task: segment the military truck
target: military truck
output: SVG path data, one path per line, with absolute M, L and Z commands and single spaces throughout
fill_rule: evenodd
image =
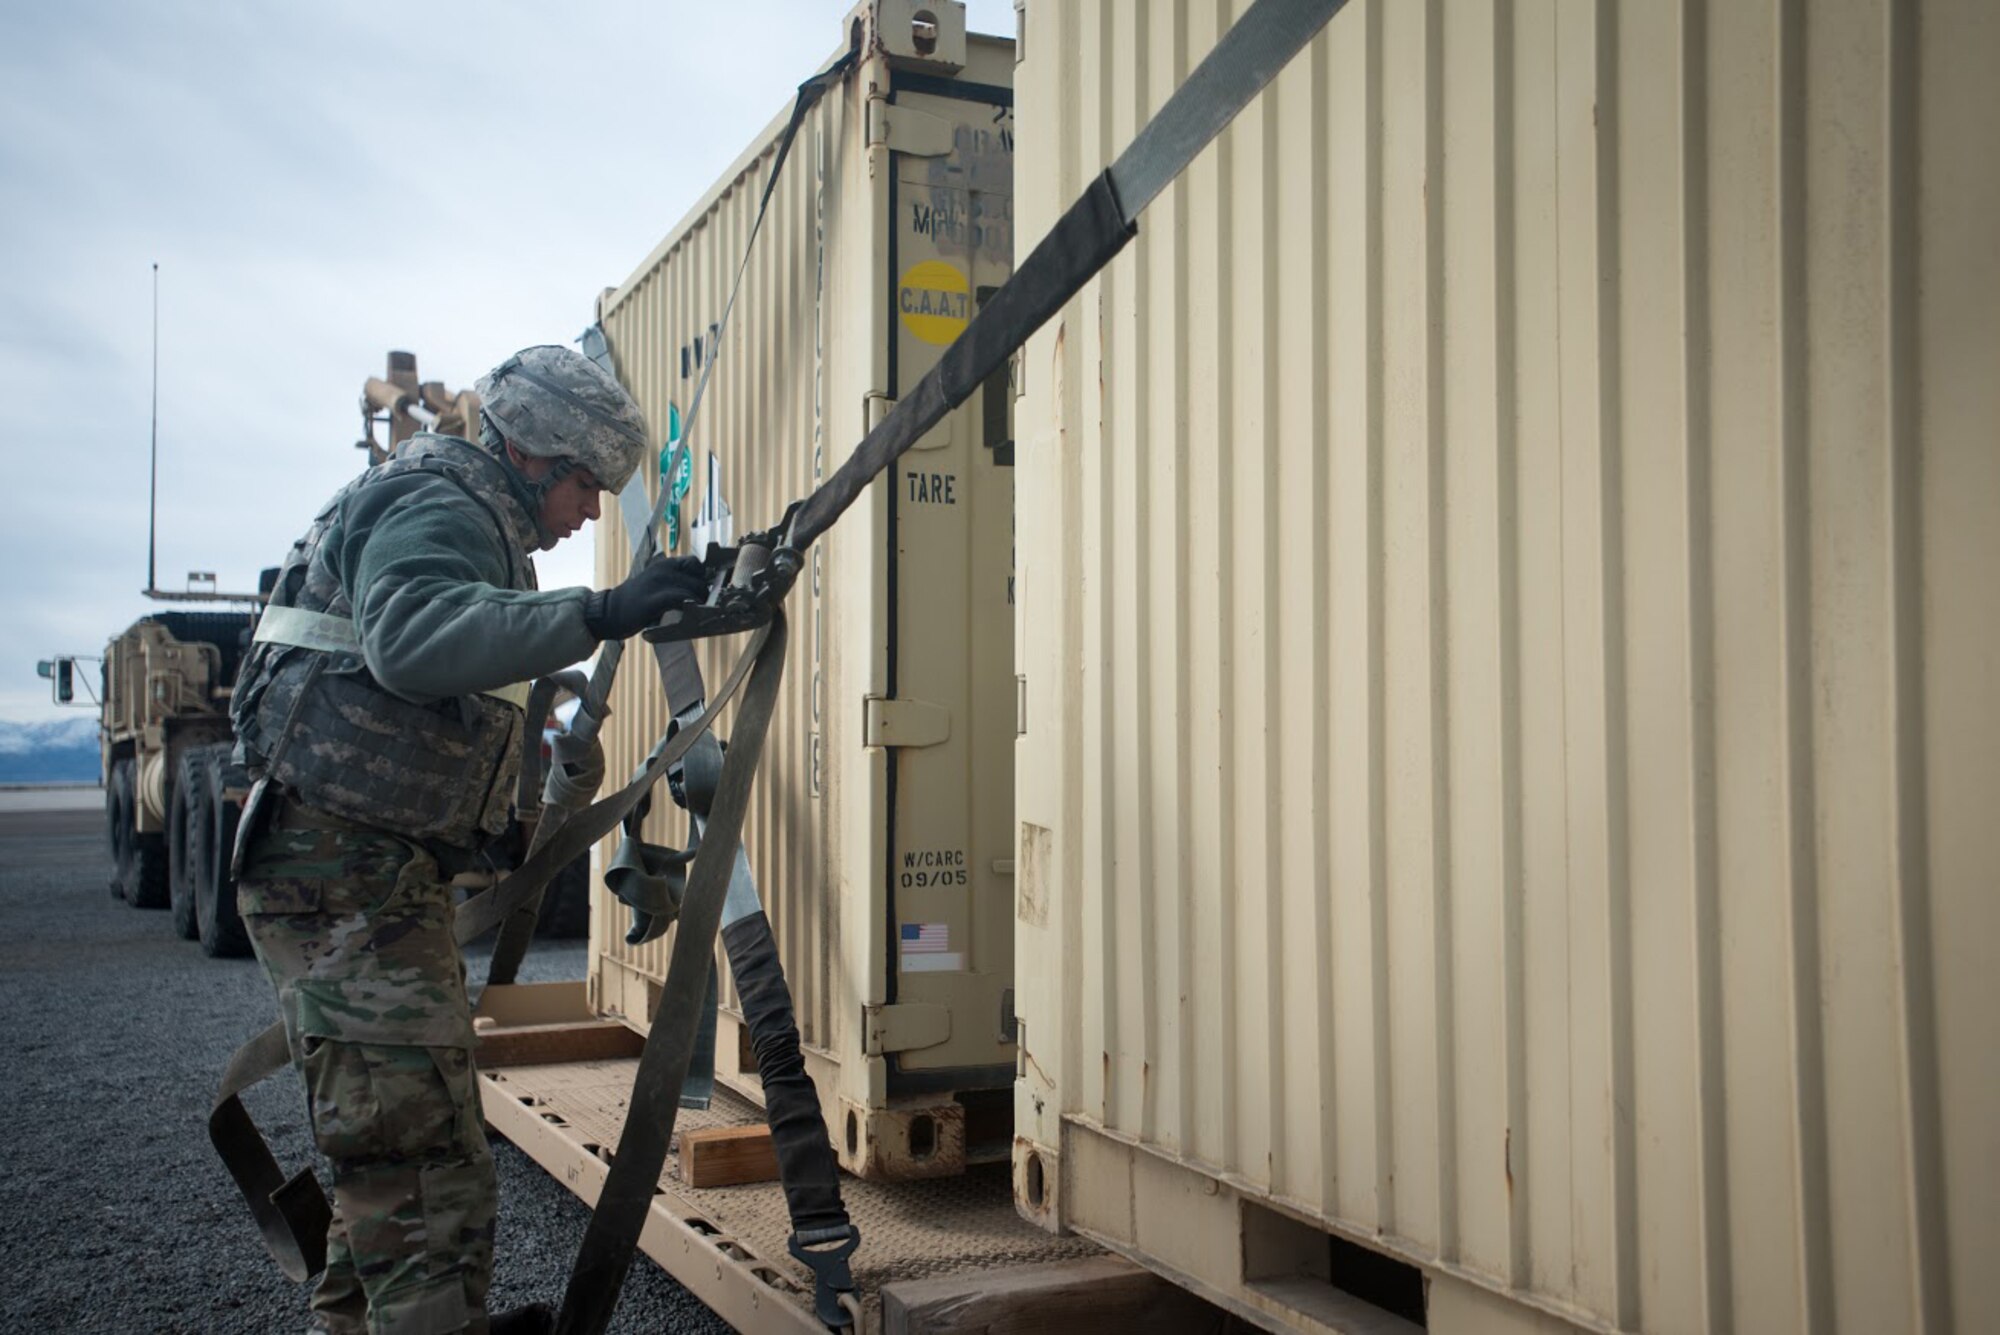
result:
M 227 709 L 236 671 L 248 645 L 255 615 L 249 610 L 208 611 L 176 610 L 144 616 L 111 641 L 103 656 L 101 746 L 106 788 L 107 837 L 114 864 L 111 892 L 138 908 L 170 908 L 174 929 L 213 957 L 247 954 L 248 942 L 236 911 L 227 862 L 246 781 L 229 759 L 233 743 Z
M 230 759 L 235 744 L 228 713 L 237 672 L 248 650 L 257 617 L 278 573 L 266 569 L 255 594 L 222 592 L 211 572 L 191 572 L 184 590 L 145 589 L 146 596 L 183 607 L 142 616 L 106 645 L 97 696 L 108 846 L 114 863 L 110 892 L 137 908 L 168 908 L 174 930 L 215 958 L 249 954 L 249 940 L 236 910 L 229 865 L 248 776 Z M 367 450 L 370 466 L 393 456 L 410 437 L 425 428 L 468 437 L 477 428 L 478 396 L 419 379 L 413 353 L 390 352 L 385 376 L 366 380 L 361 398 L 363 437 L 356 446 Z M 583 857 L 555 877 L 543 899 L 538 929 L 544 936 L 581 936 L 588 922 L 588 859 Z M 58 657 L 39 665 L 58 704 L 76 704 L 80 657 Z M 499 870 L 505 870 L 522 834 L 493 852 Z M 462 876 L 470 889 L 498 871 Z M 531 762 L 523 796 L 538 792 Z M 548 730 L 541 726 L 546 757 Z

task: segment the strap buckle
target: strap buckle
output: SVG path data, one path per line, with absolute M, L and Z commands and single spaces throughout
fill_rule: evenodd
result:
M 708 546 L 703 565 L 710 586 L 707 601 L 669 610 L 659 624 L 643 631 L 644 640 L 654 643 L 691 640 L 751 631 L 769 623 L 803 567 L 803 555 L 786 542 L 788 521 L 773 529 L 746 536 L 738 547 Z
M 842 1295 L 851 1295 L 855 1287 L 848 1261 L 860 1244 L 860 1232 L 851 1222 L 832 1227 L 795 1232 L 787 1242 L 792 1256 L 809 1267 L 815 1274 L 815 1314 L 823 1325 L 834 1331 L 852 1326 L 852 1315 L 841 1300 Z

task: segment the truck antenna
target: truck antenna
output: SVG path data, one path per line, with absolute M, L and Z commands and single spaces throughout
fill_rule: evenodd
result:
M 152 383 L 150 465 L 147 594 L 157 592 L 156 565 L 158 384 L 159 318 L 159 264 L 152 262 Z

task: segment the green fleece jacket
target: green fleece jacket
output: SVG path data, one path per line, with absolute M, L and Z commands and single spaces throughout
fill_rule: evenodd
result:
M 368 668 L 382 687 L 416 703 L 484 691 L 549 674 L 588 656 L 599 642 L 584 624 L 585 588 L 536 591 L 528 547 L 537 535 L 524 490 L 505 467 L 466 443 L 453 455 L 475 454 L 496 484 L 482 501 L 435 473 L 414 472 L 358 489 L 344 499 L 323 550 L 353 609 Z M 505 520 L 506 535 L 495 525 L 496 514 Z

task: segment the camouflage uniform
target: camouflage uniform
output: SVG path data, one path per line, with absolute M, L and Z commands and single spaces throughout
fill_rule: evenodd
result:
M 327 1266 L 313 1300 L 316 1322 L 330 1332 L 484 1332 L 496 1203 L 494 1170 L 481 1125 L 464 970 L 452 934 L 452 896 L 433 852 L 476 842 L 513 786 L 522 729 L 519 710 L 472 693 L 545 674 L 586 656 L 597 641 L 584 622 L 585 589 L 536 592 L 528 552 L 541 545 L 532 492 L 488 452 L 457 438 L 418 437 L 408 457 L 371 470 L 334 497 L 283 567 L 273 604 L 352 617 L 363 651 L 343 654 L 281 643 L 258 643 L 247 660 L 234 706 L 246 764 L 258 775 L 319 682 L 338 682 L 342 693 L 327 695 L 355 728 L 334 742 L 301 748 L 323 771 L 323 805 L 286 792 L 269 821 L 248 835 L 238 903 L 278 998 L 294 1061 L 304 1075 L 315 1139 L 332 1166 L 334 1211 Z M 413 755 L 399 773 L 384 774 L 382 754 L 352 754 L 347 742 L 406 748 L 428 711 L 449 722 L 510 710 L 509 728 L 472 730 L 480 745 L 433 774 Z M 466 788 L 474 800 L 445 802 L 456 824 L 447 830 L 394 828 L 397 811 L 355 820 L 376 781 Z M 313 679 L 299 670 L 319 657 Z
M 431 854 L 403 840 L 340 823 L 288 803 L 247 854 L 238 900 L 256 951 L 275 986 L 294 1059 L 303 1074 L 316 1142 L 332 1166 L 334 1217 L 328 1240 L 328 1263 L 311 1304 L 320 1328 L 339 1333 L 373 1330 L 390 1333 L 483 1330 L 497 1204 L 493 1162 L 484 1135 L 472 1058 L 473 1038 L 463 969 L 453 937 L 451 893 Z

